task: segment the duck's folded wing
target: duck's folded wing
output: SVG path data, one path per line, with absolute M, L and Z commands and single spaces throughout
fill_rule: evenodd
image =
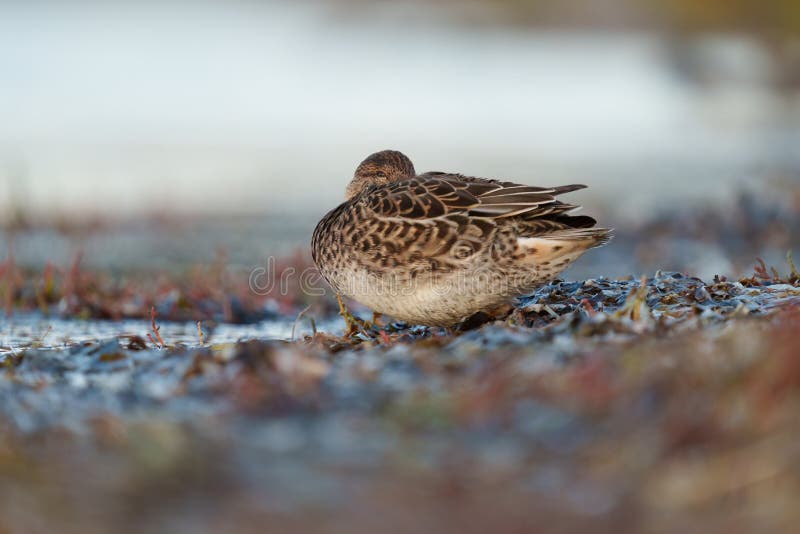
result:
M 432 172 L 382 187 L 367 197 L 368 207 L 378 217 L 396 217 L 410 219 L 430 219 L 459 214 L 494 219 L 513 217 L 536 218 L 562 214 L 578 207 L 556 200 L 557 195 L 584 188 L 583 184 L 546 188 L 445 173 Z

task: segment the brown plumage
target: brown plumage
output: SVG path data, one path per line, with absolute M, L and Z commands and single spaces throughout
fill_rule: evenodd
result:
M 318 223 L 312 238 L 312 256 L 321 273 L 336 291 L 380 312 L 411 323 L 450 326 L 479 311 L 497 307 L 553 278 L 586 250 L 606 243 L 610 238 L 610 230 L 596 227 L 592 217 L 568 215 L 577 206 L 559 201 L 556 196 L 586 187 L 582 185 L 538 187 L 439 172 L 416 175 L 411 161 L 399 151 L 382 151 L 370 156 L 360 164 L 346 191 L 347 200 L 329 213 Z

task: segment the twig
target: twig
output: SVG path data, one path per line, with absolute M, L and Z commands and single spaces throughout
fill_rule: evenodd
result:
M 764 280 L 769 280 L 770 278 L 769 274 L 768 274 L 766 266 L 763 260 L 759 257 L 757 257 L 756 260 L 758 263 L 758 265 L 754 266 L 754 274 L 755 276 Z
M 52 325 L 48 325 L 47 329 L 32 343 L 32 346 L 38 348 L 43 346 L 45 338 L 47 337 L 52 330 Z
M 197 320 L 196 324 L 198 337 L 200 346 L 203 346 L 205 342 L 204 334 L 201 327 L 201 322 Z
M 316 323 L 314 317 L 310 316 L 308 318 L 310 325 L 312 329 L 312 335 L 316 335 L 317 334 Z
M 155 321 L 156 315 L 155 307 L 151 305 L 151 312 L 150 310 L 151 320 L 151 329 L 153 336 L 148 333 L 148 337 L 153 344 L 156 344 L 156 340 L 160 348 L 164 348 L 165 344 L 160 334 L 160 326 L 157 326 Z M 153 338 L 153 337 L 155 337 L 155 342 Z
M 301 310 L 298 314 L 293 324 L 291 335 L 291 340 L 294 341 L 296 328 L 300 320 L 309 309 L 310 309 L 311 305 L 307 305 L 303 310 Z M 313 319 L 311 319 L 312 330 L 313 334 L 316 334 L 316 328 Z
M 793 261 L 792 252 L 791 250 L 788 250 L 786 256 L 786 260 L 789 266 L 790 270 L 790 280 L 795 281 L 800 281 L 800 276 Z

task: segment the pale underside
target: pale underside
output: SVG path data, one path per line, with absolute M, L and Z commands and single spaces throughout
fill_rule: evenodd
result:
M 516 297 L 531 293 L 538 286 L 554 278 L 591 245 L 587 242 L 571 242 L 555 241 L 537 238 L 519 238 L 517 242 L 521 250 L 526 251 L 526 258 L 501 270 L 489 263 L 478 260 L 462 269 L 448 272 L 424 271 L 412 276 L 404 269 L 378 273 L 354 266 L 353 270 L 346 268 L 335 276 L 335 288 L 340 293 L 378 312 L 402 321 L 439 326 L 450 326 L 480 311 L 492 310 L 509 302 Z M 553 251 L 554 246 L 564 247 L 557 252 Z

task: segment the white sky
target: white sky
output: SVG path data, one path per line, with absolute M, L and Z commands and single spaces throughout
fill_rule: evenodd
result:
M 380 18 L 344 18 L 321 3 L 273 2 L 116 3 L 36 2 L 0 4 L 0 194 L 33 210 L 68 212 L 78 206 L 113 212 L 134 212 L 168 203 L 186 209 L 290 211 L 318 210 L 338 200 L 356 164 L 372 151 L 390 147 L 408 152 L 419 170 L 447 170 L 549 184 L 561 181 L 587 181 L 610 199 L 633 187 L 645 196 L 671 191 L 675 182 L 709 192 L 763 164 L 770 133 L 761 128 L 772 102 L 756 88 L 705 94 L 677 79 L 661 41 L 644 35 L 586 35 L 465 29 L 399 15 Z

